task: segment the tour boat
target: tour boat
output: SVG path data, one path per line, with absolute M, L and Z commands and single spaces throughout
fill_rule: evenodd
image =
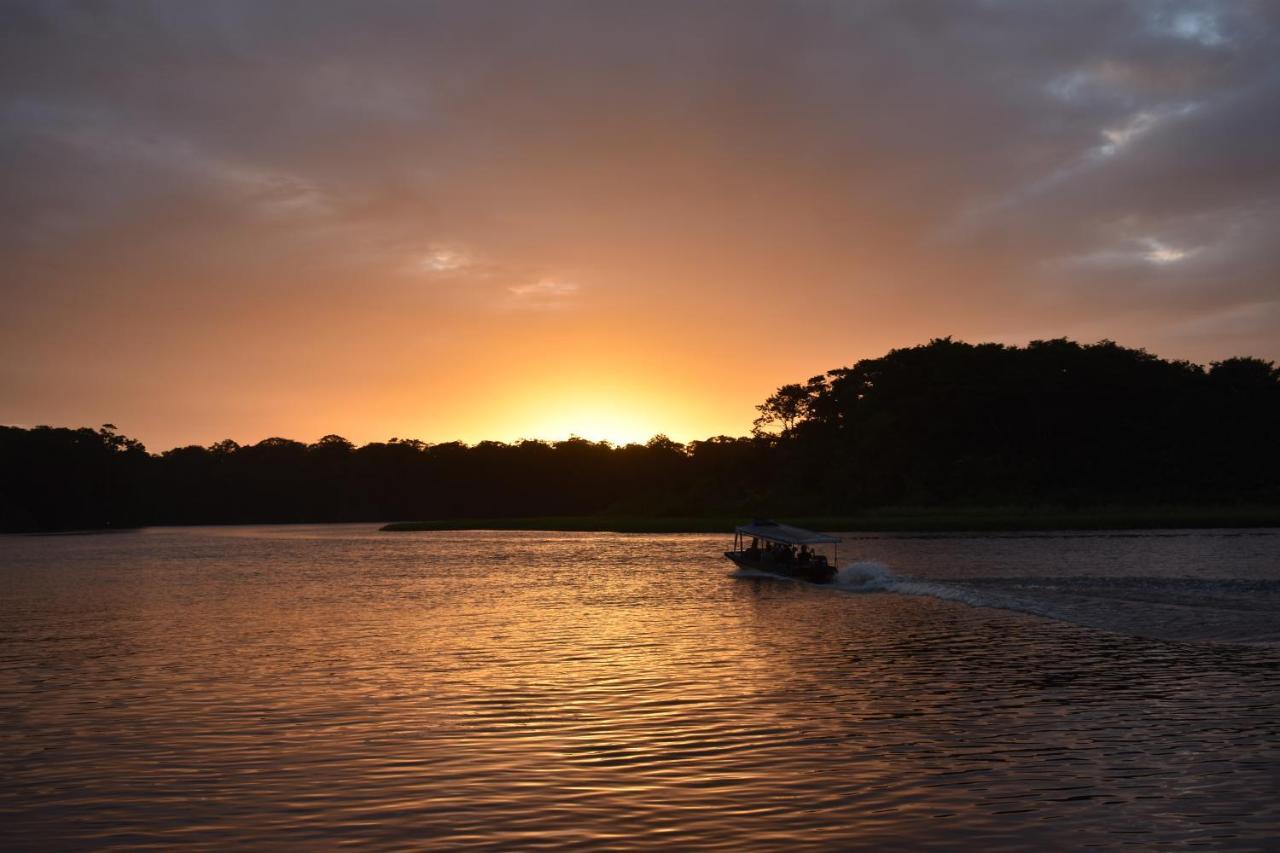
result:
M 735 527 L 734 550 L 724 552 L 726 557 L 740 567 L 799 579 L 815 583 L 830 583 L 836 576 L 839 538 L 768 520 L 757 520 L 751 523 Z M 833 546 L 830 560 L 814 546 Z

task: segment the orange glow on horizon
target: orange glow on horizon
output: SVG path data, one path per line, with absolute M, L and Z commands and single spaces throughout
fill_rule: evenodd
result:
M 703 399 L 685 383 L 674 381 L 665 388 L 651 377 L 632 370 L 614 378 L 600 371 L 563 375 L 548 381 L 521 383 L 492 399 L 488 407 L 474 411 L 475 420 L 457 435 L 471 443 L 485 440 L 516 441 L 527 439 L 558 441 L 574 437 L 620 445 L 646 442 L 660 433 L 683 443 L 725 433 L 742 434 L 750 428 L 749 418 L 739 425 L 724 416 L 736 407 L 726 406 L 720 394 L 707 394 Z
M 510 426 L 494 424 L 499 434 L 527 438 L 561 440 L 574 436 L 596 441 L 607 441 L 615 444 L 644 443 L 657 434 L 669 431 L 677 419 L 663 416 L 670 414 L 640 400 L 608 397 L 587 391 L 532 399 L 514 413 Z

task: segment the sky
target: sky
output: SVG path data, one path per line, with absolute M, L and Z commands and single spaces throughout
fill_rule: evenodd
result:
M 755 406 L 778 386 L 937 337 L 1020 344 L 1043 338 L 1105 339 L 1202 364 L 1242 354 L 1280 360 L 1280 3 L 1266 2 L 538 2 L 8 2 L 0 11 L 0 424 L 78 426 L 111 422 L 155 451 L 188 444 L 341 434 L 358 443 L 395 437 L 433 441 L 581 437 L 626 442 L 664 433 L 680 441 L 749 432 Z

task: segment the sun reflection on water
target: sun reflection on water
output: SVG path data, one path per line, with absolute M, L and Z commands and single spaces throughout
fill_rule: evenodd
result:
M 1266 783 L 1280 733 L 1265 700 L 1277 689 L 1273 652 L 1173 646 L 928 599 L 894 595 L 850 595 L 789 582 L 732 579 L 722 557 L 723 537 L 476 533 L 390 535 L 342 527 L 181 531 L 20 544 L 8 571 L 11 609 L 0 620 L 6 641 L 0 660 L 0 816 L 8 830 L 59 844 L 440 844 L 451 848 L 597 845 L 767 848 L 948 844 L 1017 845 L 1112 842 L 1116 830 L 1142 828 L 1138 840 L 1159 846 L 1212 838 L 1213 819 L 1230 819 L 1240 838 L 1258 837 L 1275 811 Z

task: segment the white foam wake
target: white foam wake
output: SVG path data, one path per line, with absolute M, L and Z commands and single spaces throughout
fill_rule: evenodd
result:
M 832 585 L 843 591 L 861 593 L 883 592 L 930 597 L 978 606 L 1002 606 L 991 598 L 957 585 L 902 577 L 894 574 L 886 564 L 875 561 L 859 561 L 845 566 L 839 570 Z
M 885 564 L 874 561 L 858 561 L 839 569 L 833 582 L 835 586 L 845 590 L 863 592 L 890 591 L 901 579 L 895 576 Z
M 886 593 L 929 597 L 973 606 L 1014 611 L 1125 634 L 1174 639 L 1280 646 L 1280 583 L 1270 581 L 1210 580 L 1199 579 L 1062 577 L 1056 578 L 967 578 L 947 582 L 897 576 L 883 563 L 862 560 L 839 569 L 833 587 L 850 593 Z
M 883 593 L 927 597 L 978 607 L 1013 611 L 1124 634 L 1179 640 L 1280 646 L 1280 581 L 1181 578 L 1068 576 L 959 578 L 943 580 L 898 576 L 885 564 L 874 561 L 857 561 L 839 569 L 830 588 L 853 594 Z M 738 577 L 779 577 L 762 571 L 740 570 L 733 574 Z

